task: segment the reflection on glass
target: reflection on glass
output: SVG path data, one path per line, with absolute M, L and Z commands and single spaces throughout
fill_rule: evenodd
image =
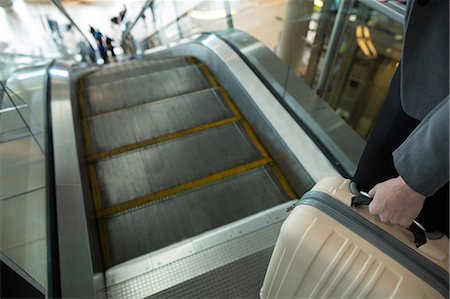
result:
M 12 56 L 0 56 L 0 61 L 8 61 L 11 71 L 4 77 L 5 83 L 0 88 L 0 235 L 0 251 L 32 277 L 39 284 L 47 290 L 47 258 L 46 213 L 46 180 L 45 131 L 45 104 L 44 81 L 46 70 L 50 61 L 29 57 L 29 61 L 34 61 L 33 66 L 24 66 L 24 56 L 18 56 L 17 63 Z
M 333 109 L 363 138 L 367 138 L 371 131 L 379 111 L 387 94 L 390 81 L 400 60 L 402 49 L 402 24 L 395 22 L 384 15 L 366 6 L 359 2 L 355 2 L 355 5 L 349 13 L 334 64 L 331 69 L 323 96 Z M 333 15 L 333 9 L 317 17 L 313 16 L 306 39 L 311 40 L 303 57 L 303 63 L 300 73 L 304 76 L 307 83 L 314 87 L 317 83 L 322 67 L 324 55 L 331 30 Z M 315 37 L 312 41 L 311 36 Z M 325 28 L 329 30 L 320 30 Z

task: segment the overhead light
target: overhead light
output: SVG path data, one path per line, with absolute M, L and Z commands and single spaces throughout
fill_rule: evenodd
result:
M 372 41 L 369 29 L 366 25 L 362 26 L 363 25 L 357 25 L 355 33 L 357 41 L 357 43 L 364 55 L 370 58 L 374 58 L 378 57 L 378 54 L 376 49 Z
M 187 15 L 193 18 L 203 20 L 212 20 L 217 19 L 224 18 L 227 16 L 227 12 L 223 9 L 218 9 L 220 10 L 209 10 L 205 11 L 197 10 L 192 10 L 187 13 Z M 237 14 L 236 10 L 231 10 L 230 13 L 233 16 Z
M 314 6 L 316 6 L 320 8 L 321 8 L 325 5 L 324 4 L 323 0 L 314 0 Z
M 349 21 L 351 22 L 355 22 L 357 19 L 357 15 L 353 14 L 349 16 Z

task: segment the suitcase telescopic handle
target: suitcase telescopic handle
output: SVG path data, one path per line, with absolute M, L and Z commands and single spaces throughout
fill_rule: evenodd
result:
M 408 228 L 409 232 L 410 230 L 414 236 L 414 243 L 417 248 L 425 244 L 427 241 L 425 233 L 419 226 L 416 222 L 413 222 Z M 351 206 L 357 207 L 361 205 L 369 205 L 373 199 L 365 195 L 361 194 L 353 197 L 351 202 Z

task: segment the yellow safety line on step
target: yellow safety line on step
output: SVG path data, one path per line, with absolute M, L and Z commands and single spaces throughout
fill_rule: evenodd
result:
M 89 120 L 83 119 L 81 120 L 82 124 L 82 127 L 85 144 L 86 155 L 89 157 L 90 156 L 93 154 L 93 146 L 92 139 L 91 139 L 89 126 L 88 124 Z
M 271 168 L 278 180 L 281 184 L 283 188 L 291 199 L 297 199 L 299 198 L 286 179 L 283 175 L 278 167 L 274 163 L 271 167 Z
M 195 127 L 180 131 L 161 136 L 131 144 L 123 146 L 113 149 L 93 154 L 89 158 L 89 162 L 91 162 L 106 158 L 148 146 L 163 142 L 182 137 L 210 129 L 236 122 L 242 119 L 239 115 L 239 117 L 233 117 L 209 123 Z
M 79 84 L 78 95 L 79 103 L 80 107 L 82 127 L 85 144 L 85 148 L 87 157 L 91 156 L 93 152 L 93 144 L 91 138 L 88 121 L 89 114 L 88 111 L 87 104 L 84 99 L 83 94 L 85 91 L 85 78 L 80 78 Z M 98 227 L 100 239 L 100 243 L 102 254 L 102 258 L 103 264 L 105 268 L 110 268 L 112 265 L 112 260 L 108 237 L 107 229 L 105 221 L 101 218 L 98 222 Z M 101 210 L 102 207 L 100 191 L 96 169 L 94 164 L 88 164 L 88 171 L 90 179 L 93 200 L 94 202 L 94 207 L 95 211 Z
M 233 168 L 190 182 L 182 184 L 148 195 L 131 200 L 97 212 L 96 213 L 97 218 L 105 218 L 115 214 L 119 213 L 153 202 L 160 200 L 179 193 L 205 186 L 232 176 L 249 171 L 249 170 L 257 168 L 272 162 L 271 158 L 266 158 L 249 163 Z
M 98 221 L 98 225 L 100 238 L 100 242 L 102 253 L 103 264 L 105 269 L 112 267 L 112 258 L 109 244 L 108 235 L 106 224 L 104 219 L 99 219 Z
M 241 115 L 237 107 L 232 100 L 226 91 L 219 83 L 206 65 L 202 64 L 198 65 L 202 71 L 212 85 L 213 87 L 217 88 L 217 89 L 228 106 L 235 116 L 239 116 Z
M 241 123 L 244 129 L 247 133 L 249 137 L 252 141 L 256 148 L 263 158 L 269 157 L 269 155 L 262 144 L 254 133 L 252 129 L 250 127 L 248 123 L 245 120 L 241 122 Z
M 100 210 L 102 207 L 100 191 L 96 169 L 94 164 L 89 164 L 88 167 L 89 175 L 90 177 L 92 194 L 94 202 L 94 207 L 96 211 Z
M 222 86 L 221 86 L 217 88 L 219 89 L 218 90 L 225 102 L 228 106 L 234 115 L 239 116 L 241 115 L 237 107 L 228 94 Z
M 199 67 L 207 78 L 210 83 L 216 88 L 218 88 L 221 86 L 212 74 L 209 69 L 205 64 L 199 64 Z
M 217 88 L 222 97 L 227 105 L 234 115 L 241 116 L 241 114 L 234 102 L 228 94 L 224 87 L 220 85 L 206 65 L 202 64 L 201 63 L 200 67 L 203 72 L 212 85 Z M 263 158 L 270 158 L 268 153 L 251 128 L 247 121 L 243 118 L 241 122 L 242 126 L 262 157 Z M 286 191 L 290 198 L 294 199 L 298 197 L 282 174 L 278 167 L 275 164 L 272 168 L 276 177 L 279 181 L 285 191 Z
M 83 93 L 85 92 L 85 80 L 83 77 L 79 79 L 78 96 L 81 114 L 82 118 L 84 119 L 88 117 L 88 112 L 86 104 L 84 101 Z
M 87 119 L 88 115 L 87 107 L 83 96 L 84 88 L 84 79 L 80 79 L 78 94 L 79 104 L 80 106 L 82 127 L 85 144 L 86 155 L 89 157 L 93 152 L 93 145 L 91 137 Z
M 192 56 L 188 56 L 187 61 L 189 62 L 187 63 L 193 64 L 191 65 L 197 64 L 197 60 Z

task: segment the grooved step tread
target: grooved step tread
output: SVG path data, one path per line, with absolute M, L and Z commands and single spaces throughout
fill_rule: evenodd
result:
M 90 116 L 113 111 L 160 99 L 167 98 L 200 90 L 212 87 L 210 82 L 208 82 L 196 64 L 158 72 L 132 77 L 118 81 L 103 84 L 86 89 L 80 95 L 87 100 L 87 104 L 88 112 Z
M 269 166 L 264 166 L 197 189 L 175 195 L 163 201 L 140 207 L 109 218 L 105 220 L 108 233 L 113 264 L 119 264 L 130 259 L 137 257 L 207 231 L 238 220 L 260 211 L 264 210 L 289 200 L 288 195 L 277 182 L 275 177 Z M 133 234 L 126 233 L 132 230 Z
M 131 76 L 138 76 L 175 68 L 189 65 L 190 63 L 186 57 L 177 57 L 170 59 L 137 61 L 132 61 L 128 63 L 123 63 L 114 65 L 108 65 L 87 75 L 85 81 L 88 88 L 91 87 L 96 86 L 110 82 L 119 81 L 130 77 Z
M 241 125 L 234 123 L 230 124 L 144 148 L 95 162 L 96 169 L 99 181 L 100 192 L 104 207 L 108 207 L 185 183 L 193 181 L 206 176 L 261 159 L 262 157 L 250 140 L 246 137 Z
M 225 104 L 219 93 L 214 89 L 207 89 L 185 95 L 170 98 L 154 102 L 147 103 L 116 111 L 96 116 L 89 119 L 89 127 L 93 142 L 94 152 L 100 152 L 144 141 L 150 139 L 167 135 L 226 119 L 232 117 L 232 113 Z

